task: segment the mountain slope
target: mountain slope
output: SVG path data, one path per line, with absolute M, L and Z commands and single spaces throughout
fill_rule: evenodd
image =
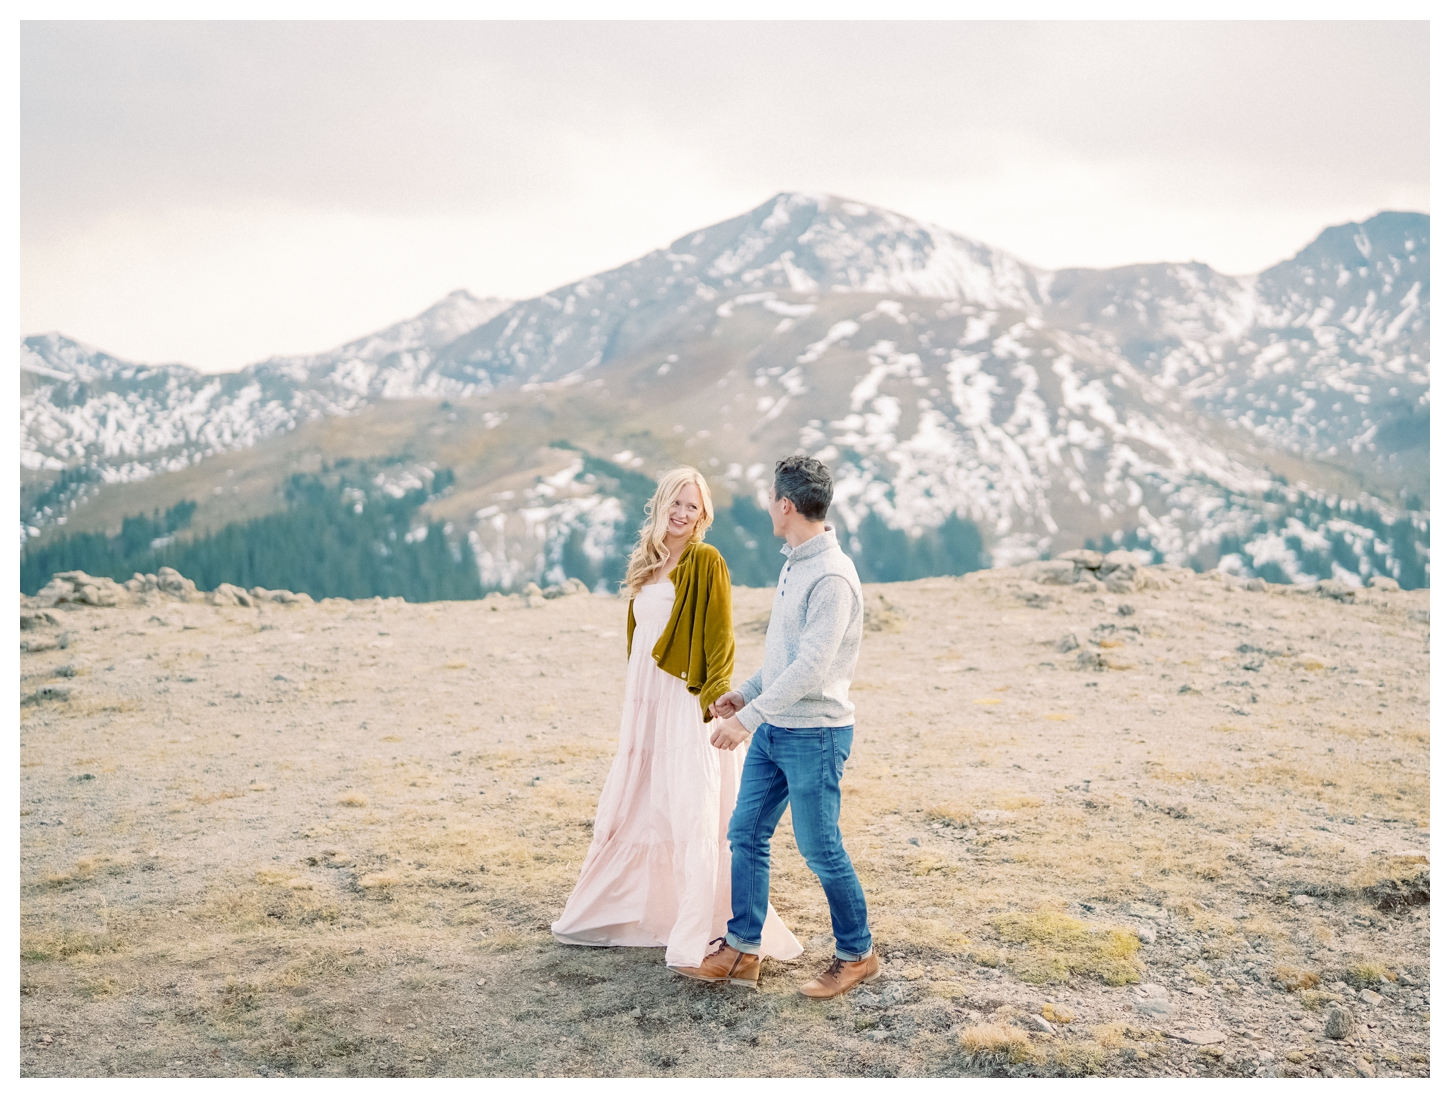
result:
M 921 539 L 950 520 L 974 522 L 998 564 L 1106 539 L 1176 563 L 1276 568 L 1285 579 L 1330 572 L 1354 582 L 1384 569 L 1419 577 L 1429 517 L 1405 517 L 1404 498 L 1428 494 L 1428 217 L 1394 213 L 1327 230 L 1293 259 L 1251 278 L 1226 277 L 1200 264 L 1147 264 L 1107 271 L 1040 272 L 999 251 L 894 214 L 837 198 L 787 194 L 623 266 L 513 306 L 455 294 L 415 319 L 324 355 L 274 359 L 225 378 L 202 378 L 180 367 L 136 368 L 46 336 L 26 341 L 31 378 L 21 409 L 33 468 L 63 461 L 72 468 L 33 499 L 29 520 L 38 532 L 55 522 L 116 524 L 122 498 L 160 502 L 208 469 L 236 465 L 225 453 L 339 414 L 393 425 L 354 457 L 401 457 L 446 465 L 458 476 L 449 500 L 431 504 L 473 548 L 485 585 L 512 586 L 586 561 L 601 577 L 638 521 L 627 474 L 681 460 L 700 465 L 730 498 L 758 500 L 776 456 L 801 449 L 830 461 L 838 473 L 837 518 L 858 551 L 882 529 Z M 101 492 L 90 509 L 70 503 L 85 470 L 117 482 L 172 469 L 144 492 Z M 280 484 L 292 445 L 266 444 L 265 475 Z M 1403 519 L 1413 528 L 1388 553 L 1389 528 Z M 741 511 L 740 546 L 751 540 L 749 514 Z M 378 403 L 399 406 L 385 417 L 363 413 Z M 210 486 L 227 493 L 235 486 L 208 472 Z

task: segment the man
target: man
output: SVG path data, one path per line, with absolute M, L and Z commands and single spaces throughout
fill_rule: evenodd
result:
M 796 455 L 777 462 L 769 509 L 775 535 L 785 538 L 785 556 L 770 620 L 763 665 L 740 689 L 723 695 L 712 708 L 712 715 L 725 719 L 710 740 L 717 748 L 733 750 L 753 734 L 728 832 L 732 858 L 732 916 L 719 948 L 697 967 L 675 969 L 693 979 L 756 985 L 759 977 L 761 932 L 768 906 L 770 841 L 788 803 L 798 848 L 826 892 L 836 944 L 836 959 L 825 972 L 799 989 L 809 998 L 828 999 L 879 976 L 879 961 L 873 953 L 864 894 L 839 832 L 840 778 L 852 745 L 854 708 L 848 697 L 862 634 L 863 603 L 857 571 L 824 520 L 834 492 L 829 470 L 817 459 Z

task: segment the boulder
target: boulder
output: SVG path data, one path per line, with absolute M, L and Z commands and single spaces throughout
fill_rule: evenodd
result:
M 75 592 L 75 587 L 71 582 L 54 577 L 45 586 L 38 591 L 35 597 L 39 605 L 48 607 L 57 605 L 63 602 L 70 602 Z
M 1347 603 L 1354 603 L 1356 596 L 1356 589 L 1336 580 L 1326 579 L 1317 582 L 1314 586 L 1314 594 L 1321 598 L 1325 598 Z
M 1026 577 L 1042 584 L 1061 585 L 1070 585 L 1078 581 L 1079 568 L 1073 561 L 1059 560 L 1033 561 L 1021 566 Z
M 1143 585 L 1142 568 L 1136 555 L 1127 550 L 1116 550 L 1106 555 L 1098 571 L 1098 577 L 1110 593 L 1123 594 L 1139 590 Z
M 40 612 L 36 613 L 21 613 L 20 618 L 20 631 L 32 631 L 50 627 L 56 627 L 60 625 L 60 621 L 48 612 Z
M 156 588 L 166 594 L 186 600 L 191 600 L 198 597 L 198 593 L 195 583 L 181 575 L 177 570 L 163 565 L 156 574 Z
M 232 584 L 222 583 L 208 596 L 208 601 L 216 605 L 253 607 L 255 602 L 250 594 L 245 590 Z
M 1336 1005 L 1330 1007 L 1327 1015 L 1324 1033 L 1327 1038 L 1334 1040 L 1344 1040 L 1353 1035 L 1355 1024 L 1354 1016 L 1348 1009 L 1342 1006 Z
M 304 592 L 296 593 L 286 590 L 271 590 L 257 586 L 247 592 L 257 602 L 269 602 L 283 604 L 312 604 L 314 601 L 310 595 Z M 376 601 L 392 604 L 393 599 L 386 600 L 376 597 Z
M 52 606 L 66 603 L 104 607 L 115 606 L 128 593 L 124 587 L 108 577 L 93 577 L 82 571 L 76 570 L 54 574 L 52 580 L 35 596 L 42 606 Z
M 1058 554 L 1056 559 L 1070 561 L 1085 569 L 1096 570 L 1102 566 L 1105 557 L 1101 552 L 1085 549 L 1077 549 Z

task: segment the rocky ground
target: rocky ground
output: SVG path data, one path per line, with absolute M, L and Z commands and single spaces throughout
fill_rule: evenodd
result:
M 1154 568 L 1111 591 L 1080 562 L 868 588 L 871 611 L 857 682 L 858 728 L 842 823 L 866 888 L 886 978 L 837 1002 L 809 1003 L 793 990 L 830 957 L 825 901 L 782 828 L 774 900 L 808 950 L 795 964 L 768 964 L 760 991 L 689 984 L 664 970 L 661 950 L 591 950 L 557 946 L 547 932 L 578 871 L 618 724 L 625 607 L 615 599 L 568 592 L 451 604 L 283 600 L 281 593 L 229 591 L 211 603 L 171 576 L 23 601 L 21 643 L 21 1072 L 31 1076 L 480 1075 L 1427 1075 L 1429 1071 L 1429 592 L 1245 589 L 1221 578 Z M 771 591 L 736 589 L 740 679 L 758 664 Z

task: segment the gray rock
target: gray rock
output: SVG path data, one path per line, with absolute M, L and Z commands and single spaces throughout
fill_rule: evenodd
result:
M 1077 656 L 1076 665 L 1078 670 L 1096 671 L 1105 669 L 1107 665 L 1104 659 L 1100 653 L 1089 651 L 1080 651 Z
M 1314 904 L 1313 898 L 1303 894 L 1293 895 L 1291 901 L 1295 907 L 1304 907 Z
M 1149 924 L 1143 923 L 1133 927 L 1137 936 L 1142 943 L 1150 945 L 1156 943 L 1157 933 L 1155 928 Z
M 1371 1078 L 1375 1077 L 1375 1071 L 1373 1067 L 1363 1055 L 1356 1058 L 1353 1065 L 1356 1075 L 1362 1078 Z
M 1070 585 L 1077 582 L 1079 570 L 1077 565 L 1070 561 L 1059 560 L 1033 561 L 1022 566 L 1024 576 L 1041 584 L 1058 585 Z
M 1081 648 L 1080 643 L 1074 633 L 1068 633 L 1063 636 L 1056 645 L 1056 650 L 1061 653 L 1069 652 Z
M 1224 1043 L 1227 1039 L 1226 1035 L 1220 1031 L 1208 1029 L 1193 1029 L 1166 1035 L 1183 1042 L 1195 1045 L 1214 1045 Z
M 1354 1032 L 1355 1020 L 1353 1014 L 1344 1006 L 1334 1005 L 1328 1010 L 1324 1032 L 1326 1037 L 1335 1040 L 1344 1040 L 1350 1037 Z
M 1361 990 L 1358 996 L 1359 1000 L 1371 1007 L 1377 1007 L 1383 1000 L 1383 996 L 1378 993 L 1367 988 Z
M 256 605 L 252 596 L 245 590 L 237 586 L 227 583 L 221 583 L 208 597 L 208 601 L 216 605 L 226 605 L 248 607 L 252 607 Z
M 1394 578 L 1387 576 L 1373 576 L 1368 583 L 1368 587 L 1379 590 L 1390 591 L 1396 591 L 1400 590 L 1400 586 Z
M 1120 603 L 1117 608 L 1118 615 L 1124 617 L 1133 616 L 1136 612 L 1135 607 L 1128 603 Z
M 43 606 L 54 606 L 64 601 L 70 601 L 76 589 L 73 584 L 55 575 L 47 584 L 38 591 L 35 597 Z
M 156 574 L 156 585 L 157 589 L 169 595 L 184 599 L 190 599 L 197 596 L 197 589 L 195 583 L 181 575 L 178 571 L 167 566 L 162 566 Z
M 1095 570 L 1101 567 L 1104 557 L 1101 552 L 1085 549 L 1077 549 L 1058 554 L 1056 559 L 1064 561 L 1070 561 L 1084 569 Z
M 44 611 L 36 613 L 21 613 L 20 618 L 20 631 L 32 631 L 50 627 L 59 626 L 59 620 L 49 613 Z
M 1319 597 L 1349 603 L 1354 602 L 1356 597 L 1356 589 L 1338 581 L 1326 579 L 1317 582 L 1314 586 L 1314 593 Z
M 1138 559 L 1132 552 L 1125 550 L 1116 550 L 1107 554 L 1098 572 L 1098 577 L 1104 584 L 1109 592 L 1123 594 L 1134 592 L 1142 587 L 1141 568 Z
M 1055 1033 L 1055 1027 L 1045 1018 L 1038 1014 L 1027 1014 L 1025 1020 L 1025 1025 L 1029 1030 L 1046 1034 L 1051 1034 Z
M 36 596 L 43 606 L 51 606 L 68 603 L 104 607 L 116 606 L 129 593 L 122 585 L 107 577 L 92 577 L 82 571 L 75 570 L 55 574 L 52 579 Z
M 537 583 L 530 582 L 522 589 L 521 594 L 526 598 L 530 596 L 542 596 L 542 591 Z
M 1165 1020 L 1172 1015 L 1172 1006 L 1166 998 L 1148 998 L 1139 1001 L 1135 1005 L 1138 1012 L 1154 1020 L 1159 1021 Z

